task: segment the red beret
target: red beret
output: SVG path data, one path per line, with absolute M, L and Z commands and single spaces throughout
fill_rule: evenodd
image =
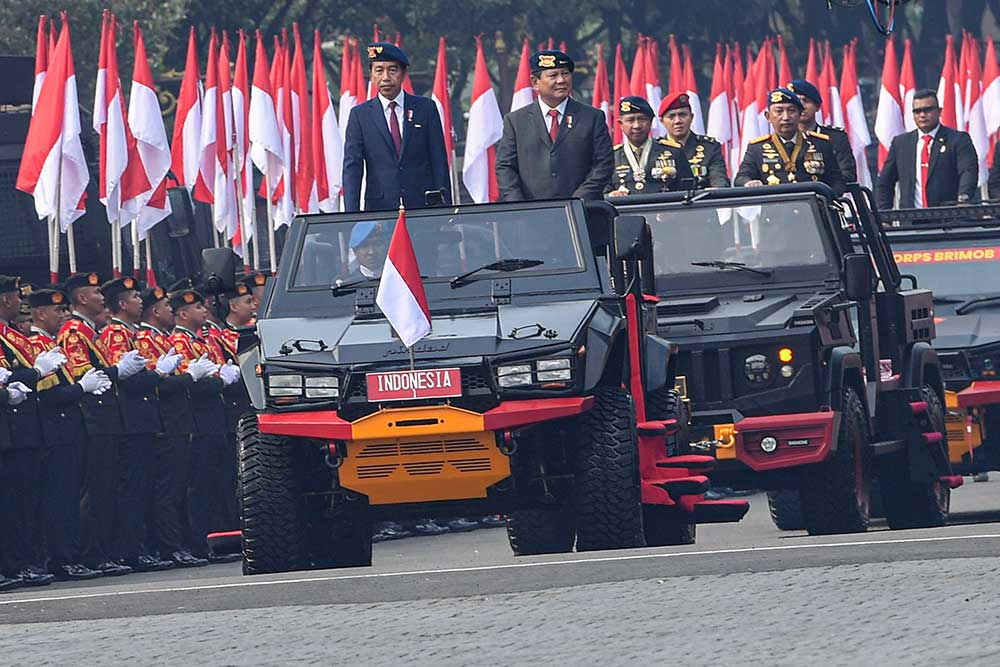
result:
M 665 97 L 662 101 L 659 107 L 658 115 L 662 116 L 667 112 L 675 109 L 686 108 L 691 109 L 690 96 L 685 92 L 676 92 Z

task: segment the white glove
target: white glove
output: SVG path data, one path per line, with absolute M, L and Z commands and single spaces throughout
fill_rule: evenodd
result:
M 18 405 L 24 401 L 29 393 L 33 391 L 21 382 L 13 382 L 6 387 L 9 394 L 9 403 L 12 407 Z
M 84 376 L 78 382 L 86 394 L 98 395 L 102 394 L 112 386 L 112 382 L 103 371 L 92 368 L 86 372 Z
M 219 369 L 221 379 L 223 380 L 224 386 L 229 386 L 238 380 L 241 374 L 238 366 L 233 365 L 231 361 L 228 362 Z
M 54 349 L 40 353 L 35 359 L 34 369 L 43 377 L 50 375 L 67 362 L 67 358 L 59 348 Z
M 157 361 L 155 371 L 161 375 L 169 375 L 174 372 L 182 360 L 182 356 L 176 353 L 172 346 L 169 351 L 162 355 Z
M 12 375 L 11 371 L 5 368 L 0 367 L 0 385 L 6 384 L 9 379 Z
M 125 379 L 135 375 L 144 369 L 146 365 L 146 361 L 137 350 L 131 350 L 124 355 L 116 365 L 119 379 Z
M 192 378 L 196 382 L 206 377 L 213 375 L 219 371 L 219 366 L 208 359 L 204 354 L 202 357 L 190 363 L 186 371 Z

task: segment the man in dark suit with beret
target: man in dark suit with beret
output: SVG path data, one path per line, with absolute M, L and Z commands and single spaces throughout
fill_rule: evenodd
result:
M 534 53 L 530 59 L 532 86 L 539 95 L 536 102 L 510 113 L 505 117 L 502 137 L 496 151 L 496 174 L 501 200 L 510 201 L 579 197 L 590 200 L 601 199 L 612 175 L 614 161 L 611 140 L 603 112 L 571 98 L 574 63 L 565 53 L 550 50 Z
M 941 112 L 936 93 L 930 89 L 915 92 L 912 110 L 917 129 L 894 138 L 885 162 L 878 176 L 877 199 L 879 210 L 895 209 L 894 196 L 898 182 L 900 194 L 899 208 L 921 208 L 938 206 L 951 202 L 966 202 L 975 200 L 979 170 L 976 150 L 968 134 L 945 126 L 940 123 Z
M 402 92 L 402 84 L 409 62 L 404 52 L 393 44 L 379 42 L 368 46 L 371 77 L 378 90 L 376 97 L 352 109 L 347 125 L 344 150 L 343 179 L 346 211 L 361 211 L 362 180 L 365 180 L 364 211 L 397 209 L 401 202 L 408 208 L 424 208 L 428 191 L 440 191 L 444 204 L 451 203 L 451 197 L 448 161 L 440 119 L 436 106 L 430 99 Z

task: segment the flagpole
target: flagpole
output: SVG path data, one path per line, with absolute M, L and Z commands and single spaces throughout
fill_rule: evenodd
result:
M 68 227 L 66 234 L 67 236 L 67 246 L 69 257 L 69 268 L 70 274 L 75 274 L 77 271 L 75 240 L 73 226 L 72 222 Z
M 54 237 L 54 231 L 56 223 L 54 214 L 46 220 L 47 225 L 48 245 L 49 260 L 50 282 L 55 285 L 58 281 L 58 273 L 55 265 L 56 257 L 56 249 Z
M 141 265 L 141 246 L 139 241 L 138 222 L 138 217 L 130 223 L 132 244 L 133 274 L 133 278 L 139 281 Z
M 273 221 L 273 215 L 271 199 L 270 176 L 266 174 L 265 180 L 266 210 L 267 208 L 269 264 L 271 276 L 276 273 L 275 240 L 275 231 Z
M 215 212 L 216 204 L 212 202 L 211 207 L 211 216 L 210 229 L 212 237 L 213 243 L 213 247 L 220 248 L 219 235 L 215 226 Z
M 113 278 L 117 278 L 121 277 L 122 254 L 121 251 L 121 229 L 120 218 L 116 218 L 112 224 L 112 248 Z
M 457 167 L 457 156 L 453 147 L 451 150 L 451 159 L 450 170 L 452 194 L 453 203 L 457 205 L 460 204 L 460 186 Z
M 151 279 L 155 276 L 154 266 L 153 268 L 152 252 L 151 237 L 148 231 L 147 236 L 144 243 L 145 247 L 145 251 L 147 271 L 147 285 L 150 285 L 155 281 Z

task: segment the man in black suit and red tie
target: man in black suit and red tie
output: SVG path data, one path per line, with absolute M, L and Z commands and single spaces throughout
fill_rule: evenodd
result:
M 975 199 L 978 182 L 978 162 L 976 150 L 968 134 L 945 126 L 940 123 L 941 112 L 936 93 L 930 90 L 920 90 L 914 94 L 912 112 L 918 129 L 896 136 L 893 140 L 885 163 L 878 176 L 877 199 L 879 209 L 886 210 L 897 208 L 894 204 L 895 186 L 899 185 L 900 197 L 898 208 L 922 208 L 944 205 L 953 202 L 967 202 Z
M 502 137 L 496 151 L 496 175 L 501 201 L 513 201 L 579 197 L 590 200 L 602 200 L 604 190 L 612 175 L 614 160 L 612 143 L 603 111 L 571 99 L 574 62 L 562 51 L 545 50 L 533 54 L 530 59 L 532 86 L 539 95 L 536 102 L 510 113 L 505 117 Z
M 379 91 L 375 97 L 352 109 L 347 125 L 344 150 L 343 179 L 346 212 L 361 211 L 361 181 L 365 180 L 364 211 L 397 209 L 401 202 L 408 208 L 425 207 L 428 192 L 441 191 L 441 204 L 451 204 L 451 197 L 448 161 L 439 114 L 434 103 L 425 97 L 408 94 L 402 91 L 402 84 L 409 62 L 404 52 L 392 43 L 378 42 L 369 46 L 367 51 L 372 79 Z

